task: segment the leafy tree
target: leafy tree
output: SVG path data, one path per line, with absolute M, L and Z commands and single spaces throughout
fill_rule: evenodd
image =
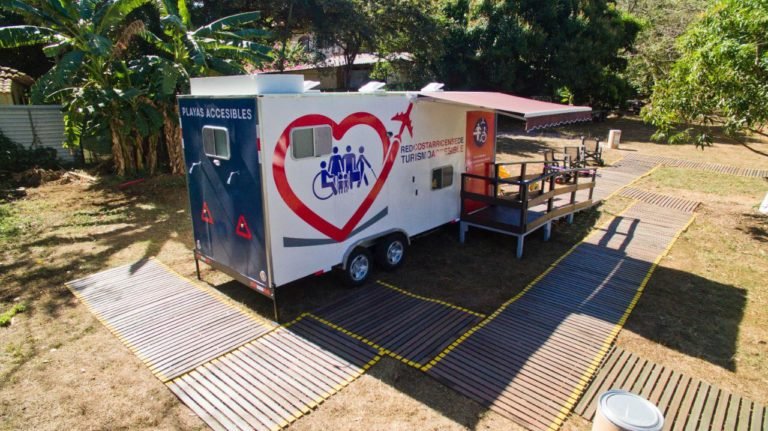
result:
M 32 92 L 32 101 L 58 100 L 64 103 L 69 119 L 66 123 L 70 137 L 74 137 L 78 123 L 75 119 L 83 117 L 85 111 L 102 118 L 108 118 L 112 141 L 112 150 L 116 169 L 121 175 L 135 168 L 134 155 L 120 131 L 123 105 L 121 97 L 125 95 L 116 84 L 115 63 L 120 63 L 131 38 L 144 27 L 141 21 L 126 22 L 129 15 L 151 0 L 118 0 L 101 2 L 44 0 L 35 7 L 19 0 L 0 0 L 0 8 L 21 15 L 30 21 L 41 25 L 20 25 L 0 28 L 0 48 L 12 48 L 47 43 L 43 50 L 47 56 L 58 58 L 56 65 L 36 82 Z
M 680 55 L 675 42 L 693 20 L 702 13 L 710 2 L 709 0 L 618 0 L 619 9 L 634 16 L 641 17 L 643 28 L 638 36 L 633 50 L 627 53 L 629 62 L 627 68 L 626 75 L 629 81 L 641 96 L 646 96 L 650 94 L 655 83 L 665 80 L 672 66 Z
M 55 64 L 42 53 L 42 45 L 37 46 L 27 46 L 15 48 L 0 49 L 0 65 L 10 67 L 23 72 L 34 78 L 41 76 Z M 24 24 L 23 18 L 16 14 L 0 11 L 0 27 Z
M 160 130 L 164 130 L 173 172 L 183 172 L 176 111 L 175 92 L 188 86 L 188 78 L 212 73 L 221 74 L 241 73 L 245 62 L 259 62 L 266 58 L 267 47 L 253 42 L 264 37 L 262 30 L 245 27 L 259 18 L 258 12 L 247 12 L 220 19 L 193 30 L 185 1 L 155 3 L 151 0 L 114 0 L 94 1 L 40 0 L 36 7 L 18 0 L 0 0 L 0 8 L 24 16 L 26 20 L 38 25 L 19 25 L 0 28 L 0 48 L 11 48 L 45 43 L 44 53 L 57 59 L 56 65 L 38 80 L 32 90 L 32 99 L 38 101 L 57 101 L 64 105 L 66 131 L 70 144 L 75 143 L 84 133 L 103 133 L 111 138 L 113 158 L 118 175 L 123 175 L 146 169 L 152 173 L 156 169 Z M 159 8 L 161 35 L 154 34 L 144 23 L 149 15 L 144 7 Z M 130 48 L 131 41 L 139 34 L 151 43 L 158 56 Z
M 152 93 L 163 117 L 163 130 L 168 153 L 171 172 L 175 174 L 184 173 L 184 164 L 175 94 L 177 90 L 187 91 L 189 77 L 241 74 L 245 72 L 244 64 L 259 65 L 272 58 L 268 55 L 271 48 L 257 42 L 267 37 L 267 32 L 257 28 L 247 27 L 260 19 L 260 12 L 243 12 L 218 19 L 194 29 L 191 15 L 185 0 L 162 0 L 160 21 L 163 34 L 159 36 L 145 29 L 141 34 L 168 62 L 154 60 L 151 70 L 156 72 L 156 79 L 160 80 L 154 87 Z
M 433 61 L 434 73 L 453 88 L 470 88 L 507 91 L 525 95 L 555 95 L 557 90 L 574 95 L 575 102 L 597 105 L 613 105 L 622 101 L 629 88 L 619 74 L 626 68 L 626 61 L 618 55 L 631 48 L 640 27 L 637 21 L 619 12 L 610 0 L 587 0 L 576 2 L 568 0 L 556 0 L 545 2 L 530 0 L 448 0 L 443 3 L 444 22 L 449 27 L 442 56 Z
M 690 126 L 697 123 L 723 125 L 726 133 L 732 136 L 745 131 L 761 132 L 768 118 L 768 106 L 765 102 L 768 89 L 768 0 L 722 0 L 710 8 L 701 19 L 694 23 L 677 42 L 681 55 L 672 68 L 668 79 L 655 84 L 650 104 L 645 111 L 645 118 L 659 128 L 655 138 L 674 142 L 694 142 L 698 146 L 704 146 L 711 142 L 711 136 L 705 132 L 698 132 Z

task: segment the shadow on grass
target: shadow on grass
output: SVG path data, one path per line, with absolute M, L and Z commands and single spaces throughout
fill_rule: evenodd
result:
M 746 213 L 741 215 L 749 221 L 748 226 L 744 227 L 740 226 L 737 228 L 752 236 L 752 238 L 762 243 L 768 243 L 768 215 L 750 213 Z
M 109 200 L 107 211 L 124 210 L 124 215 L 115 220 L 98 211 L 84 211 L 86 219 L 78 223 L 66 222 L 59 226 L 120 226 L 108 231 L 72 236 L 54 232 L 25 244 L 16 261 L 2 267 L 2 271 L 13 269 L 13 273 L 2 278 L 13 287 L 3 292 L 11 299 L 21 293 L 35 295 L 53 288 L 52 292 L 38 309 L 55 317 L 59 308 L 73 305 L 71 294 L 62 286 L 65 281 L 106 269 L 111 258 L 135 243 L 146 243 L 142 258 L 156 256 L 172 237 L 191 245 L 188 214 L 179 211 L 187 205 L 183 183 L 159 179 L 150 181 L 135 189 L 119 191 L 108 185 L 93 185 L 92 190 L 106 197 L 92 203 L 98 206 Z M 601 214 L 594 209 L 578 214 L 574 225 L 557 224 L 550 242 L 544 242 L 538 234 L 526 239 L 526 256 L 522 261 L 515 258 L 515 239 L 482 230 L 471 230 L 466 245 L 458 244 L 458 226 L 449 225 L 414 240 L 404 267 L 394 273 L 376 272 L 372 276 L 414 293 L 443 300 L 480 312 L 488 314 L 522 289 L 553 262 L 587 234 Z M 733 371 L 738 328 L 742 318 L 746 301 L 744 290 L 662 267 L 657 270 L 626 328 L 642 336 L 691 356 L 698 357 Z M 387 373 L 374 367 L 369 373 L 466 427 L 475 427 L 485 410 L 477 404 L 457 395 L 446 398 L 444 386 L 423 383 L 424 375 L 401 364 L 397 373 Z M 290 320 L 305 312 L 333 303 L 350 293 L 333 273 L 297 281 L 280 289 L 280 304 L 284 322 Z M 236 281 L 213 286 L 268 319 L 272 316 L 272 302 Z M 70 246 L 74 243 L 95 244 L 97 251 L 85 252 L 81 249 L 66 253 L 54 263 L 39 262 L 34 247 Z M 517 353 L 530 356 L 534 349 Z M 508 381 L 515 378 L 515 373 L 503 377 Z
M 171 177 L 156 177 L 137 187 L 121 191 L 112 185 L 112 179 L 86 187 L 82 196 L 72 196 L 68 201 L 58 202 L 54 196 L 44 194 L 40 199 L 53 199 L 46 204 L 54 205 L 61 215 L 51 226 L 45 226 L 35 235 L 20 238 L 13 261 L 0 264 L 1 279 L 4 284 L 2 299 L 6 301 L 19 296 L 38 297 L 43 293 L 48 293 L 46 302 L 41 308 L 46 313 L 56 317 L 59 306 L 70 306 L 71 295 L 64 286 L 67 281 L 107 269 L 109 260 L 129 247 L 139 243 L 146 244 L 141 258 L 156 256 L 166 243 L 174 238 L 190 236 L 187 215 L 182 213 L 187 201 L 183 179 Z M 41 250 L 48 255 L 40 255 Z
M 712 281 L 692 274 L 660 266 L 656 270 L 641 298 L 626 324 L 624 328 L 645 338 L 686 355 L 704 360 L 730 371 L 736 371 L 736 363 L 733 359 L 736 355 L 740 324 L 743 318 L 747 300 L 747 293 L 745 289 Z

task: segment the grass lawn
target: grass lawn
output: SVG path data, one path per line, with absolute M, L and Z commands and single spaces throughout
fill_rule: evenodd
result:
M 192 242 L 184 179 L 160 176 L 121 192 L 111 178 L 94 184 L 51 184 L 29 190 L 28 198 L 0 206 L 0 315 L 20 307 L 7 327 L 0 327 L 0 429 L 124 428 L 135 429 L 200 429 L 206 426 L 171 394 L 62 284 L 70 279 L 153 255 L 186 276 L 193 278 Z M 768 240 L 768 219 L 755 210 L 768 188 L 767 180 L 730 177 L 689 170 L 661 168 L 635 186 L 704 202 L 693 225 L 684 233 L 658 268 L 617 343 L 646 358 L 768 404 Z M 447 226 L 414 241 L 406 266 L 396 273 L 377 272 L 373 276 L 421 295 L 438 298 L 487 314 L 521 289 L 597 224 L 631 204 L 627 198 L 613 198 L 604 205 L 577 216 L 575 225 L 559 224 L 546 244 L 537 234 L 526 241 L 526 258 L 515 260 L 513 238 L 471 229 L 465 246 L 458 243 L 457 225 Z M 291 425 L 291 429 L 519 429 L 514 423 L 468 400 L 400 362 L 386 358 L 314 412 Z M 623 150 L 606 152 L 606 160 L 617 160 L 632 151 L 747 167 L 768 168 L 768 160 L 739 145 L 719 143 L 703 151 L 648 143 L 649 130 L 635 119 L 626 118 L 601 124 L 568 128 L 571 137 L 588 132 L 605 136 L 610 128 L 623 129 Z M 347 293 L 333 273 L 287 285 L 281 298 L 284 320 L 329 303 Z M 573 139 L 511 134 L 499 140 L 502 161 L 525 158 L 546 147 L 573 144 Z M 272 303 L 222 274 L 203 267 L 206 282 L 269 319 Z M 571 418 L 563 429 L 588 429 L 590 424 L 579 418 Z M 768 143 L 749 144 L 766 152 Z

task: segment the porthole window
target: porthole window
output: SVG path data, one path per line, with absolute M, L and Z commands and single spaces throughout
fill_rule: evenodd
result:
M 432 190 L 436 190 L 445 188 L 450 187 L 453 183 L 453 166 L 447 166 L 441 167 L 432 170 L 432 181 L 431 185 Z
M 227 128 L 212 126 L 203 126 L 203 143 L 204 151 L 207 156 L 223 159 L 230 159 L 230 146 L 228 132 Z
M 315 126 L 317 127 L 299 128 L 292 130 L 291 135 L 291 144 L 293 158 L 298 159 L 323 156 L 331 153 L 332 145 L 331 126 Z

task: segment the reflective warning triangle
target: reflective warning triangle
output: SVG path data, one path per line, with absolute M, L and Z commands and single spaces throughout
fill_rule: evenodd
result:
M 209 224 L 213 224 L 214 223 L 213 218 L 206 202 L 203 202 L 203 206 L 201 216 L 202 221 Z
M 236 230 L 236 234 L 248 240 L 252 239 L 252 234 L 250 229 L 243 215 L 240 215 L 237 223 Z

